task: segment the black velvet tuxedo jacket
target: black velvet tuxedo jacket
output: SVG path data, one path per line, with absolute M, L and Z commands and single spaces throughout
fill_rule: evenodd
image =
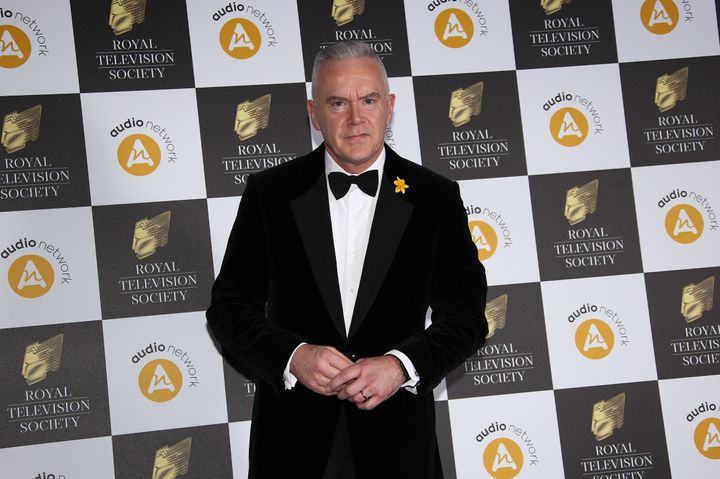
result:
M 213 333 L 243 373 L 257 380 L 250 443 L 250 478 L 274 478 L 295 477 L 320 478 L 325 467 L 339 414 L 346 414 L 357 478 L 442 478 L 435 432 L 433 387 L 483 343 L 487 330 L 485 315 L 486 277 L 467 227 L 467 219 L 457 184 L 400 157 L 386 146 L 386 160 L 358 294 L 349 333 L 345 333 L 334 251 L 324 167 L 324 144 L 312 153 L 250 177 L 229 240 L 221 271 L 214 285 L 207 317 Z M 371 411 L 361 411 L 351 404 L 313 393 L 298 382 L 291 391 L 284 388 L 283 373 L 291 353 L 302 341 L 335 347 L 351 359 L 382 355 L 394 348 L 408 355 L 421 378 L 417 395 L 403 389 Z M 394 180 L 403 179 L 409 187 L 404 194 L 395 192 Z M 427 307 L 432 306 L 432 326 L 424 328 Z

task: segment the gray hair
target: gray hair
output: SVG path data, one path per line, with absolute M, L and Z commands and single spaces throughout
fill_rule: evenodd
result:
M 382 61 L 375 51 L 366 43 L 358 40 L 350 40 L 334 44 L 324 49 L 319 50 L 315 57 L 312 72 L 312 96 L 314 101 L 316 96 L 316 87 L 319 77 L 320 70 L 325 63 L 330 60 L 341 60 L 349 58 L 370 58 L 376 61 L 379 66 L 383 76 L 386 89 L 388 86 L 387 73 Z

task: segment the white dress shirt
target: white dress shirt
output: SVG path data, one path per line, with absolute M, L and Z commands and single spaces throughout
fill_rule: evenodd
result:
M 326 183 L 338 278 L 346 335 L 349 332 L 360 282 L 381 182 L 385 160 L 384 148 L 378 158 L 366 171 L 378 170 L 378 187 L 375 196 L 366 195 L 356 184 L 351 184 L 347 194 L 340 199 L 336 199 L 331 192 L 327 178 L 329 173 L 336 172 L 347 173 L 325 151 L 325 167 Z M 403 353 L 397 350 L 391 350 L 386 354 L 391 354 L 401 361 L 410 378 L 401 386 L 412 392 L 416 392 L 416 387 L 420 379 L 410 359 Z M 291 356 L 284 373 L 285 386 L 288 390 L 295 385 L 297 378 L 289 371 L 290 361 L 297 348 Z

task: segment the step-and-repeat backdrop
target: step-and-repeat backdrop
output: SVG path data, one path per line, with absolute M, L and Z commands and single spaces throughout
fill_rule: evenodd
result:
M 384 61 L 398 105 L 385 141 L 402 155 L 459 182 L 471 233 L 489 278 L 488 343 L 452 372 L 435 392 L 440 446 L 447 478 L 720 478 L 720 305 L 716 304 L 720 266 L 720 139 L 720 51 L 716 5 L 712 0 L 131 0 L 5 0 L 0 3 L 0 273 L 0 477 L 16 479 L 143 478 L 244 478 L 247 474 L 247 445 L 255 384 L 224 361 L 205 326 L 204 309 L 248 175 L 305 154 L 322 140 L 309 124 L 305 109 L 314 52 L 344 38 L 366 40 Z

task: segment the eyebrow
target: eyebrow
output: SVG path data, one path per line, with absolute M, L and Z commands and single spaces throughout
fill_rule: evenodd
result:
M 326 103 L 331 103 L 335 101 L 348 101 L 348 98 L 340 96 L 330 96 L 326 98 Z M 359 98 L 359 100 L 360 100 L 371 98 L 379 98 L 382 96 L 377 92 L 372 92 Z

